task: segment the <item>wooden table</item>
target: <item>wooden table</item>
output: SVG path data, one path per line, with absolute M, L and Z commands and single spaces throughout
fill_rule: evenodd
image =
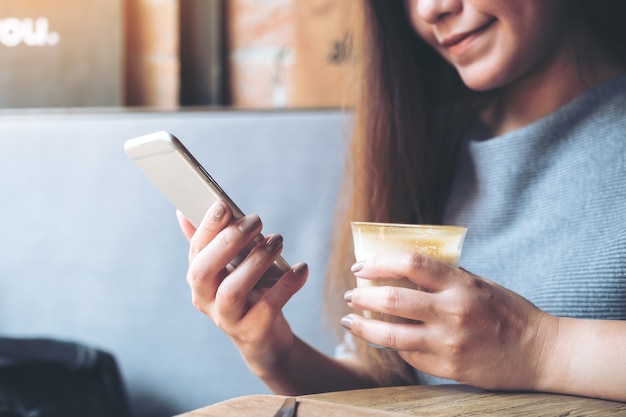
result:
M 393 387 L 328 393 L 303 396 L 298 397 L 298 417 L 337 417 L 341 416 L 386 417 L 418 416 L 429 417 L 450 417 L 489 416 L 508 417 L 517 416 L 566 417 L 626 416 L 626 403 L 555 394 L 529 393 L 492 392 L 461 385 Z M 216 417 L 220 416 L 237 417 L 253 416 L 258 417 L 272 417 L 286 397 L 271 395 L 258 395 L 241 397 L 226 401 L 198 410 L 181 415 L 180 417 Z

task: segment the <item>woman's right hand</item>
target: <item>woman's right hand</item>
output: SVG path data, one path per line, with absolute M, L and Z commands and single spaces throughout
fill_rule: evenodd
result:
M 249 368 L 259 377 L 271 371 L 290 355 L 294 342 L 294 335 L 282 313 L 283 306 L 303 285 L 308 274 L 307 264 L 299 264 L 287 271 L 270 289 L 259 289 L 255 288 L 262 275 L 279 255 L 282 249 L 282 237 L 276 234 L 267 236 L 258 243 L 238 266 L 234 268 L 229 263 L 261 232 L 262 222 L 257 215 L 248 215 L 231 223 L 232 212 L 225 202 L 220 201 L 213 204 L 196 230 L 181 213 L 177 212 L 180 227 L 190 243 L 187 281 L 191 288 L 193 306 L 211 318 L 213 322 L 231 338 L 241 353 Z

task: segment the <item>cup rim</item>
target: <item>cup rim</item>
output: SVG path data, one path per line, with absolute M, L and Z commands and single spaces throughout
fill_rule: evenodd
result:
M 378 227 L 393 227 L 402 228 L 423 229 L 446 230 L 466 231 L 469 229 L 465 226 L 451 225 L 444 225 L 422 224 L 391 223 L 381 222 L 354 221 L 353 221 L 349 221 L 351 225 L 364 225 Z

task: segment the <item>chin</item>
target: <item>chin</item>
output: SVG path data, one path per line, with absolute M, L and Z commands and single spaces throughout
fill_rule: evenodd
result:
M 472 90 L 481 92 L 490 90 L 504 86 L 512 82 L 514 78 L 513 71 L 505 70 L 494 71 L 496 64 L 490 65 L 474 65 L 467 67 L 456 68 L 462 80 L 466 86 Z
M 487 73 L 479 74 L 474 75 L 476 76 L 467 75 L 460 72 L 460 76 L 464 84 L 470 89 L 475 91 L 482 92 L 494 89 L 502 86 L 505 82 L 499 82 Z

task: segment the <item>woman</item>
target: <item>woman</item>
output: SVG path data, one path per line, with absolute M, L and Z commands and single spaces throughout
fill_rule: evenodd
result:
M 291 394 L 434 381 L 437 376 L 485 388 L 547 391 L 626 401 L 626 214 L 626 133 L 626 75 L 626 35 L 619 20 L 626 10 L 625 1 L 524 0 L 368 0 L 364 5 L 361 93 L 355 111 L 355 128 L 345 194 L 329 275 L 329 303 L 349 335 L 343 355 L 334 359 L 319 353 L 294 336 L 279 310 L 306 280 L 306 264 L 295 265 L 268 293 L 254 294 L 253 286 L 283 247 L 280 235 L 269 235 L 236 270 L 226 273 L 226 264 L 261 230 L 261 220 L 253 214 L 229 226 L 231 213 L 222 202 L 212 207 L 197 232 L 181 217 L 181 227 L 190 241 L 189 279 L 195 304 L 232 338 L 252 371 L 278 393 Z M 399 253 L 353 262 L 348 220 L 469 225 L 461 269 L 454 269 L 417 254 Z M 386 287 L 354 288 L 354 275 L 362 278 L 407 277 L 428 291 L 390 289 Z M 422 324 L 390 324 L 347 313 L 353 309 L 378 311 L 420 320 Z M 340 288 L 346 301 L 331 298 Z M 394 349 L 370 349 L 366 342 Z

